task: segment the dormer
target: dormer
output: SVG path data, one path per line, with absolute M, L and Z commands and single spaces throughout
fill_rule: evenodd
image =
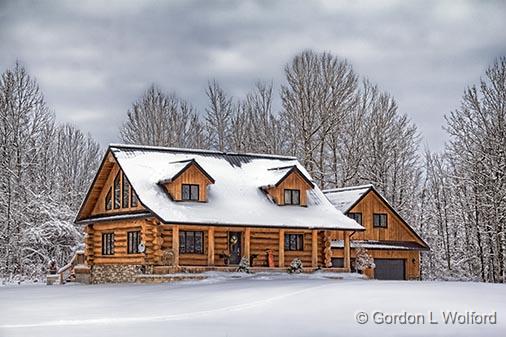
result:
M 211 184 L 215 183 L 214 179 L 193 159 L 181 161 L 170 163 L 165 177 L 157 183 L 162 186 L 169 195 L 172 200 L 177 201 L 207 202 L 207 187 Z
M 308 177 L 295 165 L 291 166 L 269 169 L 269 178 L 270 182 L 266 185 L 260 187 L 277 205 L 284 206 L 300 206 L 307 207 L 307 194 L 308 190 L 313 189 L 314 185 Z

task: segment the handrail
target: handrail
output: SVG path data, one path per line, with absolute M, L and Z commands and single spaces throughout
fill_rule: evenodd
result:
M 76 252 L 69 263 L 62 267 L 56 272 L 59 276 L 60 280 L 60 284 L 64 284 L 64 276 L 65 272 L 74 268 L 77 264 L 85 262 L 84 261 L 77 261 L 80 256 L 84 256 L 84 251 L 76 251 Z

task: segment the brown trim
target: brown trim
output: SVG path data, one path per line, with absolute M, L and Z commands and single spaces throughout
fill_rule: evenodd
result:
M 430 250 L 419 243 L 411 241 L 380 241 L 372 240 L 373 242 L 368 243 L 363 240 L 354 240 L 350 239 L 350 242 L 359 241 L 362 243 L 371 245 L 372 246 L 365 249 L 370 250 L 379 250 L 400 251 L 404 252 L 409 251 L 426 251 Z M 379 245 L 392 245 L 392 247 L 372 247 L 375 243 Z M 333 250 L 342 250 L 344 247 L 332 247 Z M 396 248 L 393 246 L 401 246 L 405 247 L 404 249 L 400 248 Z M 357 249 L 357 247 L 351 247 L 351 249 Z
M 88 218 L 76 221 L 75 224 L 83 225 L 92 223 L 105 222 L 118 221 L 148 217 L 152 217 L 156 216 L 151 212 L 148 212 L 144 210 L 139 210 L 139 211 L 124 213 L 117 213 L 113 214 L 109 213 L 105 214 L 97 214 Z M 118 219 L 114 218 L 118 216 L 124 216 Z
M 339 228 L 317 227 L 294 227 L 278 225 L 266 225 L 244 224 L 239 224 L 217 223 L 205 223 L 174 221 L 165 221 L 153 213 L 153 216 L 155 216 L 159 219 L 161 223 L 165 224 L 170 225 L 207 226 L 224 227 L 234 227 L 243 228 L 250 227 L 259 228 L 263 228 L 282 229 L 294 231 L 300 230 L 301 231 L 309 231 L 314 229 L 323 230 L 351 231 L 365 231 L 365 229 L 347 228 Z
M 98 178 L 99 174 L 102 170 L 106 161 L 109 151 L 110 153 L 110 148 L 108 148 L 108 149 L 105 153 L 98 170 L 94 177 L 93 181 L 89 187 L 85 197 L 74 220 L 74 223 L 76 223 L 83 218 L 81 218 L 81 213 L 83 210 L 88 200 L 92 190 Z M 116 159 L 114 155 L 112 156 Z

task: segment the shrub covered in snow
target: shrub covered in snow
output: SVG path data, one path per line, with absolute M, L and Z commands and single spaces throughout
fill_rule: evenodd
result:
M 237 271 L 240 272 L 250 273 L 250 266 L 249 259 L 247 256 L 243 256 L 239 264 Z
M 361 272 L 366 269 L 371 268 L 375 268 L 374 259 L 370 256 L 365 248 L 359 247 L 356 252 L 355 267 L 357 270 Z
M 294 258 L 288 268 L 288 272 L 291 273 L 299 273 L 303 271 L 303 266 L 302 261 L 298 258 Z

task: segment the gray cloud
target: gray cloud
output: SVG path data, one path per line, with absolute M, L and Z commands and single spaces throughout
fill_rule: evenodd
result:
M 255 80 L 272 80 L 277 88 L 283 83 L 283 67 L 296 52 L 308 48 L 330 51 L 350 61 L 361 75 L 366 76 L 396 97 L 400 108 L 417 124 L 431 148 L 440 149 L 445 139 L 441 126 L 444 122 L 443 115 L 456 108 L 465 86 L 477 82 L 486 67 L 498 56 L 506 54 L 506 3 L 501 1 L 322 1 L 318 2 L 298 1 L 170 1 L 0 1 L 0 72 L 20 58 L 38 80 L 59 120 L 74 123 L 93 134 L 102 144 L 118 141 L 118 129 L 131 102 L 137 98 L 150 83 L 154 82 L 189 99 L 202 111 L 205 105 L 204 87 L 210 78 L 217 78 L 225 88 L 235 95 L 241 95 L 251 88 Z

